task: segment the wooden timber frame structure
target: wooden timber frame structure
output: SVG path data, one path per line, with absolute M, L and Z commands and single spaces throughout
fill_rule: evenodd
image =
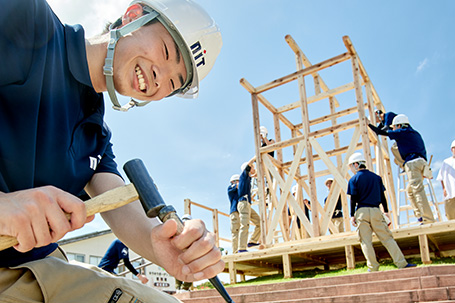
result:
M 365 156 L 368 168 L 382 177 L 392 219 L 392 231 L 395 239 L 406 256 L 420 257 L 425 264 L 431 263 L 430 257 L 431 251 L 436 254 L 454 255 L 455 251 L 455 236 L 452 231 L 455 226 L 455 221 L 439 222 L 422 226 L 400 227 L 399 214 L 387 139 L 377 135 L 368 128 L 369 117 L 375 117 L 374 109 L 386 111 L 349 37 L 343 36 L 346 52 L 316 64 L 311 63 L 291 36 L 287 35 L 285 39 L 295 54 L 297 71 L 266 84 L 254 87 L 245 79 L 240 80 L 241 85 L 251 94 L 257 174 L 257 190 L 256 194 L 261 220 L 261 249 L 223 256 L 231 283 L 236 283 L 238 273 L 244 281 L 245 275 L 258 276 L 283 272 L 284 277 L 292 277 L 292 270 L 313 268 L 317 266 L 345 266 L 349 269 L 355 268 L 356 262 L 364 262 L 356 232 L 351 229 L 348 203 L 346 194 L 349 177 L 348 158 L 358 150 Z M 298 81 L 299 100 L 276 108 L 263 93 L 293 81 Z M 346 61 L 352 71 L 352 82 L 330 89 L 322 78 L 320 72 Z M 260 103 L 273 115 L 274 143 L 261 147 L 259 107 Z M 345 232 L 338 233 L 331 220 L 338 198 L 341 194 Z M 316 183 L 325 184 L 319 180 L 332 176 L 334 181 L 324 203 L 317 190 Z M 328 102 L 329 111 L 318 117 L 310 117 L 309 104 Z M 294 124 L 284 115 L 293 110 L 300 110 L 301 122 Z M 304 191 L 310 201 L 311 215 L 310 221 L 305 215 L 303 197 Z M 378 257 L 390 257 L 374 236 L 375 249 Z M 308 96 L 305 77 L 313 79 L 314 95 Z M 292 184 L 299 185 L 295 197 L 291 193 Z M 321 139 L 326 147 L 329 140 L 332 146 L 329 150 L 322 147 Z M 290 137 L 284 138 L 286 127 L 290 132 Z M 280 229 L 282 242 L 276 241 Z M 275 150 L 274 158 L 268 154 Z M 284 160 L 284 154 L 291 158 Z M 298 228 L 297 219 L 301 222 Z
M 258 174 L 257 185 L 262 234 L 262 243 L 266 246 L 272 245 L 276 228 L 280 227 L 284 241 L 297 240 L 305 236 L 316 237 L 337 232 L 330 221 L 340 193 L 342 198 L 345 230 L 350 230 L 349 211 L 346 194 L 349 177 L 347 160 L 355 151 L 360 150 L 367 160 L 367 167 L 382 176 L 387 192 L 389 201 L 394 226 L 398 227 L 396 198 L 388 146 L 386 138 L 378 138 L 369 128 L 367 114 L 371 117 L 375 117 L 375 108 L 385 111 L 381 101 L 348 35 L 342 38 L 348 51 L 318 64 L 312 65 L 295 41 L 288 35 L 285 39 L 295 54 L 297 69 L 295 73 L 282 77 L 262 86 L 254 87 L 244 79 L 240 80 L 241 85 L 251 93 L 256 151 L 256 162 Z M 338 87 L 330 89 L 318 73 L 323 70 L 349 60 L 351 61 L 353 81 Z M 274 107 L 271 102 L 264 97 L 263 93 L 292 81 L 298 81 L 299 100 L 278 108 Z M 261 148 L 260 129 L 259 102 L 273 114 L 275 143 Z M 321 197 L 317 196 L 316 179 L 331 176 L 335 181 L 327 197 L 327 202 L 323 207 Z M 310 120 L 309 104 L 328 101 L 330 112 Z M 295 214 L 294 219 L 299 218 L 305 231 L 304 233 L 291 232 L 286 204 Z M 355 91 L 349 107 L 336 111 L 340 104 L 337 96 L 350 91 Z M 304 214 L 302 199 L 304 191 L 311 202 L 311 223 Z M 284 114 L 292 110 L 301 110 L 301 123 L 293 124 Z M 318 139 L 331 136 L 334 148 L 330 150 L 324 150 Z M 305 77 L 313 77 L 315 95 L 307 96 Z M 293 147 L 293 157 L 290 162 L 283 159 L 283 149 Z M 282 124 L 291 131 L 290 139 L 283 140 Z M 342 142 L 340 133 L 350 131 L 350 142 Z M 299 185 L 296 197 L 289 192 L 294 181 Z M 316 172 L 316 161 L 322 162 L 325 169 Z M 271 202 L 271 210 L 267 211 L 265 204 L 266 199 Z M 331 126 L 323 128 L 317 126 L 328 122 Z M 268 155 L 272 151 L 276 151 L 276 159 Z M 344 122 L 337 122 L 341 118 L 352 117 Z M 265 179 L 270 186 L 266 189 Z

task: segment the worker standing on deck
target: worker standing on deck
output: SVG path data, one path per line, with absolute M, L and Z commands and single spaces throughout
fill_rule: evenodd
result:
M 393 237 L 389 229 L 379 205 L 382 204 L 385 214 L 389 218 L 387 202 L 384 194 L 385 188 L 381 177 L 368 170 L 366 166 L 366 161 L 362 154 L 356 152 L 350 156 L 348 164 L 354 175 L 349 181 L 347 190 L 347 194 L 350 195 L 351 203 L 351 208 L 350 212 L 352 225 L 357 228 L 359 238 L 362 251 L 366 259 L 369 272 L 377 271 L 379 267 L 372 241 L 372 233 L 374 232 L 391 256 L 395 265 L 399 268 L 411 267 L 415 267 L 415 264 L 408 264 L 402 252 Z
M 344 232 L 343 217 L 342 206 L 341 195 L 339 195 L 338 198 L 331 220 L 335 227 L 338 233 Z M 326 186 L 329 192 L 334 180 L 333 178 L 327 178 L 325 182 L 325 186 Z M 325 204 L 327 200 L 327 196 L 324 200 L 324 204 Z
M 233 174 L 230 179 L 230 183 L 227 190 L 230 203 L 230 225 L 231 231 L 232 247 L 233 253 L 237 253 L 238 250 L 239 240 L 240 221 L 238 209 L 238 198 L 239 200 L 238 191 L 238 187 L 240 175 L 238 174 Z
M 449 220 L 455 219 L 455 139 L 451 145 L 452 156 L 444 160 L 437 177 L 437 180 L 441 181 L 442 186 L 443 190 L 445 210 L 446 215 Z
M 409 181 L 406 189 L 407 195 L 414 210 L 415 215 L 421 224 L 434 222 L 434 218 L 424 189 L 423 180 L 424 177 L 432 178 L 431 171 L 427 162 L 427 156 L 424 142 L 420 134 L 410 126 L 408 117 L 402 114 L 398 114 L 393 120 L 392 125 L 392 130 L 384 131 L 370 124 L 369 127 L 379 135 L 387 136 L 391 139 L 396 141 L 400 155 L 404 160 L 404 168 Z
M 258 246 L 261 232 L 260 225 L 260 218 L 254 209 L 251 208 L 251 178 L 256 175 L 256 171 L 253 165 L 255 158 L 253 157 L 250 161 L 242 164 L 241 168 L 242 172 L 239 179 L 238 189 L 239 193 L 238 209 L 239 213 L 240 222 L 239 243 L 238 252 L 246 252 L 248 247 Z M 250 219 L 255 226 L 254 230 L 249 242 L 248 241 Z

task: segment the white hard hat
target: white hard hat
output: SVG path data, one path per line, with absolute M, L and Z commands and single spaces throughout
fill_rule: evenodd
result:
M 298 187 L 297 183 L 296 185 L 295 185 L 292 187 L 291 192 L 292 194 L 296 194 Z
M 241 171 L 243 172 L 247 166 L 248 164 L 248 162 L 244 162 L 241 166 Z
M 403 114 L 397 114 L 399 115 L 395 116 L 392 122 L 392 125 L 396 125 L 405 124 L 410 124 L 407 116 Z
M 453 142 L 452 140 L 451 148 L 455 147 L 455 139 Z
M 268 133 L 268 131 L 266 127 L 265 126 L 261 126 L 260 129 L 260 133 L 265 137 L 267 137 Z
M 324 183 L 327 187 L 327 183 L 330 181 L 332 181 L 333 183 L 334 179 L 330 177 L 326 179 Z
M 239 180 L 240 176 L 239 174 L 235 174 L 231 176 L 230 181 L 230 182 L 237 181 Z
M 132 100 L 128 104 L 121 107 L 116 98 L 112 75 L 110 79 L 106 73 L 106 69 L 112 68 L 112 64 L 108 67 L 108 61 L 113 59 L 113 55 L 116 43 L 119 38 L 128 34 L 144 25 L 154 19 L 156 19 L 161 22 L 171 35 L 178 46 L 183 58 L 187 72 L 187 81 L 182 88 L 172 93 L 185 98 L 196 98 L 198 94 L 199 83 L 211 70 L 222 47 L 222 40 L 219 28 L 215 22 L 201 6 L 191 0 L 135 0 L 130 3 L 130 5 L 138 3 L 144 6 L 144 11 L 149 13 L 116 30 L 111 30 L 111 41 L 108 47 L 108 55 L 106 58 L 106 65 L 104 68 L 109 95 L 116 109 L 126 110 L 131 107 L 136 106 L 143 106 L 151 101 L 140 102 Z M 109 58 L 109 49 L 112 48 L 112 54 Z M 135 24 L 126 29 L 127 25 Z M 139 20 L 144 17 L 147 18 L 142 21 Z M 108 83 L 112 80 L 111 84 Z
M 348 164 L 352 164 L 358 162 L 366 162 L 365 158 L 364 157 L 361 153 L 353 153 L 349 158 Z
M 190 214 L 186 214 L 182 216 L 181 219 L 182 221 L 191 220 L 192 218 Z

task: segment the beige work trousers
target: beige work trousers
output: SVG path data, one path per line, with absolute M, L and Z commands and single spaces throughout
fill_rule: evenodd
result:
M 404 163 L 404 161 L 401 156 L 399 152 L 398 147 L 396 142 L 395 140 L 391 147 L 391 151 L 394 156 L 394 160 L 395 164 L 396 164 L 401 168 L 403 167 Z
M 336 218 L 332 218 L 331 220 L 335 227 L 339 234 L 340 233 L 344 232 L 344 226 L 343 217 L 340 217 Z
M 377 271 L 379 267 L 372 241 L 372 233 L 374 232 L 383 245 L 387 250 L 392 258 L 395 265 L 399 268 L 403 268 L 408 264 L 401 250 L 394 239 L 385 221 L 381 210 L 378 208 L 363 207 L 356 210 L 355 216 L 357 224 L 357 230 L 362 251 L 367 261 L 367 266 L 370 271 Z
M 455 198 L 451 198 L 451 199 L 444 200 L 444 202 L 446 217 L 449 219 L 447 220 L 451 220 L 455 219 Z
M 259 241 L 261 231 L 260 226 L 260 218 L 254 209 L 251 208 L 251 204 L 248 201 L 244 200 L 238 202 L 238 207 L 240 222 L 239 240 L 239 244 L 238 249 L 241 250 L 245 250 L 247 249 L 249 230 L 249 226 L 250 220 L 255 226 L 253 233 L 250 238 L 249 243 L 258 243 Z
M 427 198 L 423 183 L 423 174 L 425 169 L 428 164 L 423 158 L 413 160 L 406 163 L 404 167 L 406 174 L 408 178 L 408 184 L 406 189 L 407 195 L 412 207 L 413 207 L 414 213 L 417 218 L 422 218 L 423 223 L 430 223 L 434 222 L 433 214 Z
M 62 250 L 58 249 L 49 256 L 43 259 L 26 263 L 13 268 L 0 268 L 0 302 L 5 303 L 109 303 L 161 303 L 182 302 L 177 299 L 165 293 L 130 279 L 118 277 L 94 266 L 82 263 L 69 264 Z
M 232 243 L 232 252 L 235 253 L 238 251 L 239 241 L 239 240 L 240 220 L 238 211 L 236 211 L 230 214 L 230 223 Z

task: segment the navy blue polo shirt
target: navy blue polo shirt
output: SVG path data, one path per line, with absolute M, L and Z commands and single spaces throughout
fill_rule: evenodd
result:
M 129 258 L 129 250 L 126 245 L 122 243 L 119 239 L 115 239 L 111 244 L 100 262 L 98 266 L 99 267 L 109 272 L 114 273 L 119 264 L 122 259 L 125 265 L 134 275 L 138 274 L 137 270 L 131 265 Z
M 383 183 L 382 178 L 374 173 L 366 169 L 362 169 L 357 172 L 353 177 L 351 177 L 348 183 L 347 194 L 352 196 L 356 196 L 357 204 L 355 210 L 351 202 L 351 216 L 353 216 L 355 211 L 362 207 L 378 207 L 381 203 L 382 199 L 381 198 L 382 194 L 385 190 Z M 387 205 L 383 205 L 386 212 L 387 210 Z
M 118 173 L 110 141 L 111 135 L 110 131 L 103 121 L 104 111 L 104 103 L 102 94 L 96 93 L 92 86 L 86 57 L 84 32 L 81 26 L 63 26 L 44 0 L 16 0 L 3 2 L 0 12 L 0 53 L 2 60 L 0 77 L 0 192 L 10 192 L 48 185 L 52 185 L 75 195 L 79 194 L 96 172 L 105 172 Z M 0 252 L 0 267 L 12 266 L 43 257 L 54 250 L 58 245 L 53 244 L 22 254 L 12 248 Z
M 250 166 L 247 166 L 243 171 L 239 178 L 238 191 L 239 201 L 242 201 L 246 200 L 250 202 L 251 204 L 251 178 L 249 175 L 251 168 Z
M 239 199 L 238 192 L 237 183 L 231 183 L 228 187 L 227 191 L 230 202 L 230 214 L 232 214 L 234 212 L 238 211 L 237 207 L 238 203 L 238 197 Z
M 423 140 L 420 134 L 410 126 L 408 127 L 402 128 L 394 130 L 389 130 L 387 133 L 389 137 L 397 142 L 398 149 L 401 156 L 405 161 L 405 163 L 414 159 L 421 158 L 427 159 L 426 148 Z

